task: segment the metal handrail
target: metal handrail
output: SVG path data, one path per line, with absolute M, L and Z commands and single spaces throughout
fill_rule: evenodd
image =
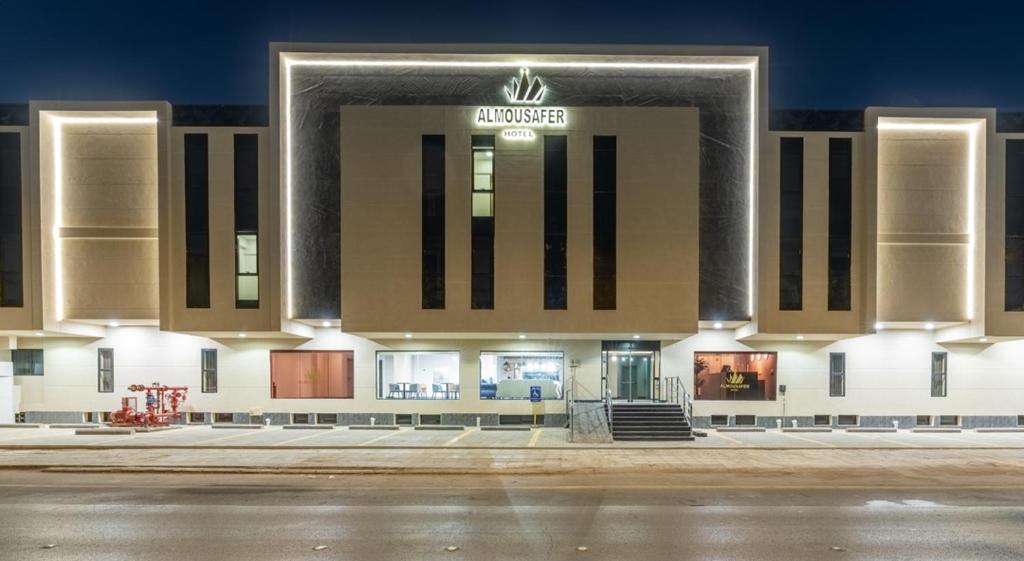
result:
M 613 421 L 613 417 L 612 396 L 610 389 L 606 389 L 605 400 L 606 409 L 607 413 L 609 430 L 611 429 Z
M 687 391 L 681 377 L 675 376 L 665 378 L 667 392 L 666 401 L 670 403 L 675 403 L 680 405 L 684 414 L 686 421 L 692 424 L 693 402 L 693 398 Z

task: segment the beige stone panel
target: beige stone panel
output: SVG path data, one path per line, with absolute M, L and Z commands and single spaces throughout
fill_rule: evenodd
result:
M 158 317 L 159 293 L 158 250 L 156 240 L 121 240 L 65 239 L 63 243 L 64 265 L 64 292 L 67 318 L 75 319 L 154 319 Z
M 967 252 L 966 245 L 899 245 L 881 244 L 878 248 L 878 316 L 880 321 L 962 321 L 966 319 L 966 280 L 965 276 Z

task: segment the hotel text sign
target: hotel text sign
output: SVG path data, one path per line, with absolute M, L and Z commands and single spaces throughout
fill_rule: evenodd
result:
M 564 128 L 567 124 L 567 110 L 563 107 L 540 106 L 546 87 L 539 78 L 530 79 L 528 69 L 522 69 L 520 78 L 512 80 L 511 85 L 506 87 L 505 91 L 512 106 L 499 106 L 481 107 L 476 110 L 475 124 L 479 127 L 509 127 L 502 130 L 502 137 L 510 139 L 531 139 L 535 137 L 534 128 Z

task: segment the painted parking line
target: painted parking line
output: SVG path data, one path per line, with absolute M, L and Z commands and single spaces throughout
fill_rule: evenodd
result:
M 888 439 L 877 435 L 877 433 L 866 433 L 846 432 L 846 434 L 886 443 L 899 447 L 904 447 L 921 448 L 921 445 L 893 440 Z
M 718 438 L 721 438 L 736 445 L 741 446 L 749 446 L 749 445 L 739 440 L 725 435 L 716 431 L 713 432 L 708 430 L 706 434 L 713 435 Z
M 399 434 L 407 432 L 407 430 L 401 429 L 390 431 L 386 434 L 376 437 L 364 442 L 357 444 L 357 446 L 365 446 L 385 439 Z
M 255 434 L 260 434 L 261 430 L 245 429 L 233 429 L 239 431 L 238 434 L 230 434 L 226 436 L 210 439 L 198 441 L 194 444 L 199 445 L 204 445 L 216 442 L 220 442 Z M 220 429 L 230 431 L 231 429 Z
M 955 437 L 948 434 L 924 433 L 914 433 L 922 436 L 935 438 L 965 444 L 970 444 L 974 447 L 979 448 L 989 448 L 998 447 L 997 445 L 988 443 L 983 441 L 979 441 Z
M 538 441 L 539 440 L 544 429 L 540 428 L 536 428 L 538 429 L 534 429 L 534 432 L 529 441 L 526 447 L 535 447 Z
M 443 446 L 447 447 L 452 445 L 464 438 L 479 431 L 476 429 L 467 429 L 461 434 L 451 439 L 443 444 Z
M 284 446 L 293 443 L 329 435 L 334 431 L 332 430 L 313 430 L 311 435 L 309 434 L 270 444 L 273 446 Z
M 838 447 L 834 444 L 833 444 L 816 440 L 809 438 L 781 431 L 780 430 L 778 434 L 791 438 L 815 444 L 821 446 L 832 448 Z

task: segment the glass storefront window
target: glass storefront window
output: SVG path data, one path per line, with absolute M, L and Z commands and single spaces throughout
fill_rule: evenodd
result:
M 564 363 L 564 353 L 560 351 L 501 351 L 497 352 L 483 352 L 480 356 L 480 399 L 530 399 L 530 386 L 540 386 L 542 399 L 561 399 Z
M 777 354 L 773 352 L 695 352 L 694 357 L 694 398 L 700 400 L 776 400 L 777 366 Z
M 354 398 L 354 355 L 352 351 L 271 351 L 271 399 L 298 398 L 349 399 Z
M 459 381 L 459 373 L 460 361 L 458 352 L 387 351 L 377 353 L 377 399 L 433 399 L 450 400 L 459 399 L 461 392 Z

